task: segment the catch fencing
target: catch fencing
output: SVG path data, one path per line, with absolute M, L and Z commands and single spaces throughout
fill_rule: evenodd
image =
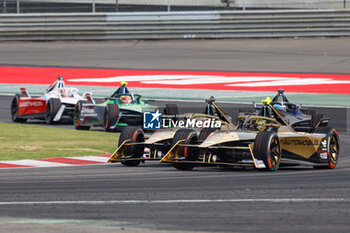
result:
M 293 9 L 349 9 L 349 0 L 0 0 L 0 12 L 5 13 L 61 13 L 84 12 L 143 12 L 198 11 L 243 10 L 270 10 Z

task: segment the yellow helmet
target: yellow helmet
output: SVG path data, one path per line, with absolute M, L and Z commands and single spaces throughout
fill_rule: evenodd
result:
M 127 83 L 126 81 L 122 81 L 121 83 L 122 87 L 124 84 L 126 87 Z
M 270 97 L 265 98 L 267 99 L 261 101 L 261 103 L 266 104 L 270 104 L 272 101 Z

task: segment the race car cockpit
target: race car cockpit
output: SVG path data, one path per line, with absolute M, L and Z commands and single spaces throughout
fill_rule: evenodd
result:
M 63 89 L 65 88 L 65 84 L 63 80 L 63 77 L 59 75 L 57 79 L 58 80 L 53 83 L 53 85 L 52 83 L 46 91 L 46 93 L 52 92 L 53 90 L 58 89 Z
M 139 99 L 142 97 L 139 95 L 135 95 L 129 92 L 129 91 L 126 86 L 127 86 L 127 82 L 123 81 L 122 80 L 121 85 L 111 96 L 110 99 L 116 99 L 118 104 L 126 104 L 126 105 L 135 103 L 139 103 Z
M 228 117 L 228 113 L 215 104 L 215 99 L 212 95 L 209 99 L 206 99 L 206 102 L 207 104 L 203 111 L 203 114 L 215 116 L 219 117 L 219 119 L 228 123 L 232 121 L 232 119 L 229 115 Z
M 76 88 L 71 88 L 66 87 L 64 80 L 63 82 L 63 77 L 59 75 L 56 81 L 51 85 L 49 87 L 46 91 L 46 94 L 53 92 L 57 92 L 58 95 L 63 98 L 72 97 L 73 97 L 75 93 L 78 93 L 78 89 Z
M 297 114 L 298 112 L 298 106 L 295 104 L 290 103 L 286 96 L 285 97 L 284 91 L 281 87 L 278 91 L 277 95 L 272 99 L 271 106 L 272 104 L 275 108 L 284 113 L 288 112 L 289 113 Z
M 120 95 L 127 94 L 129 94 L 130 93 L 126 86 L 127 86 L 127 82 L 123 81 L 120 84 L 122 85 L 113 93 L 111 97 L 114 98 Z

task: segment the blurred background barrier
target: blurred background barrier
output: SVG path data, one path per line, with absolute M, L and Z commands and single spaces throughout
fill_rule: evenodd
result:
M 349 7 L 348 0 L 0 0 L 0 12 L 5 13 L 58 13 L 81 12 L 140 12 L 179 11 L 208 11 L 231 10 L 261 10 L 274 9 L 278 10 L 285 9 L 348 9 Z
M 60 13 L 20 14 L 0 14 L 0 41 L 13 40 L 98 40 L 121 39 L 172 39 L 195 38 L 256 38 L 312 36 L 350 36 L 350 10 L 247 10 L 245 11 L 197 11 L 163 12 L 114 13 Z

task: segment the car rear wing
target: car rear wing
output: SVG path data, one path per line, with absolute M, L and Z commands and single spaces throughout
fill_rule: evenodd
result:
M 31 97 L 26 89 L 27 88 L 20 88 L 21 92 L 24 98 L 25 97 L 31 98 Z

